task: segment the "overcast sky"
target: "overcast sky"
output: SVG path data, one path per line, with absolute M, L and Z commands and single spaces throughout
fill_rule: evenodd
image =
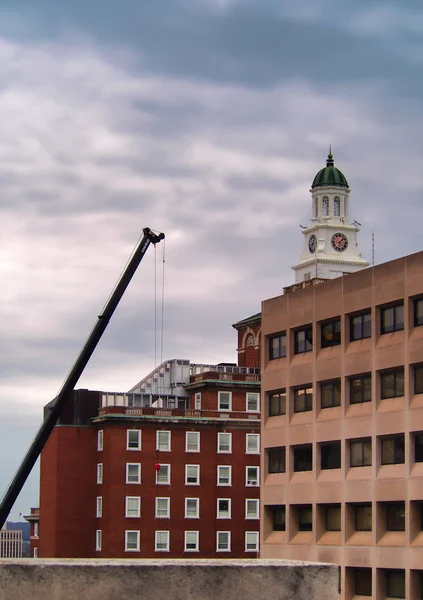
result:
M 364 256 L 371 260 L 371 234 L 374 229 L 376 263 L 422 250 L 423 182 L 422 156 L 423 124 L 423 9 L 421 0 L 295 0 L 71 0 L 21 0 L 17 2 L 0 1 L 0 336 L 0 496 L 8 484 L 41 421 L 42 407 L 56 394 L 145 226 L 166 232 L 164 355 L 200 362 L 236 361 L 236 334 L 231 324 L 260 310 L 260 300 L 277 295 L 295 279 L 290 267 L 297 262 L 303 244 L 299 223 L 307 224 L 311 210 L 310 185 L 316 172 L 324 166 L 329 144 L 352 189 L 349 212 L 363 225 L 359 240 Z M 146 257 L 78 386 L 125 392 L 154 367 L 154 249 Z M 13 518 L 38 503 L 38 473 L 34 473 L 11 514 Z M 159 281 L 164 247 L 155 250 Z

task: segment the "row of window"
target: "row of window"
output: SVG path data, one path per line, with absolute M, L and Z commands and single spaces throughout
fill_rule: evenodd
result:
M 402 300 L 387 306 L 379 307 L 380 331 L 381 335 L 404 329 L 404 303 Z M 349 341 L 353 342 L 371 337 L 371 325 L 372 317 L 370 308 L 356 314 L 348 315 L 349 323 Z M 341 345 L 341 319 L 338 317 L 333 319 L 320 323 L 320 347 L 324 348 Z M 293 340 L 293 354 L 299 354 L 312 351 L 313 347 L 313 326 L 309 324 L 292 330 Z M 287 352 L 287 336 L 285 331 L 268 337 L 269 355 L 269 360 L 285 357 Z M 414 298 L 413 303 L 413 320 L 414 326 L 423 326 L 423 298 Z
M 380 445 L 380 465 L 400 464 L 405 462 L 405 434 L 392 434 L 378 437 L 377 441 Z M 349 468 L 372 466 L 372 440 L 368 438 L 348 439 L 346 443 L 348 451 Z M 317 443 L 318 453 L 320 457 L 320 469 L 341 469 L 341 440 Z M 307 471 L 313 471 L 313 448 L 311 443 L 301 445 L 291 446 L 294 472 Z M 282 446 L 269 448 L 266 450 L 267 454 L 268 473 L 286 473 L 286 448 Z M 414 462 L 418 463 L 423 462 L 423 436 L 421 432 L 411 434 Z
M 140 552 L 140 530 L 125 530 L 125 552 Z M 184 531 L 184 552 L 200 552 L 199 531 Z M 227 531 L 218 531 L 216 534 L 216 552 L 231 552 L 231 532 Z M 155 551 L 170 552 L 170 531 L 155 531 Z M 259 534 L 255 531 L 245 531 L 245 552 L 258 552 L 259 548 Z M 102 530 L 96 530 L 96 551 L 101 551 L 102 547 Z
M 405 592 L 406 588 L 405 583 L 405 571 L 398 569 L 377 569 L 377 573 L 380 580 L 380 586 L 384 591 L 384 598 L 391 598 L 406 599 Z M 347 577 L 351 584 L 353 595 L 359 597 L 372 597 L 372 568 L 367 568 L 347 567 L 346 572 Z M 423 595 L 419 595 L 420 599 Z
M 126 449 L 132 451 L 140 451 L 142 448 L 142 434 L 141 430 L 133 429 L 128 429 L 126 437 Z M 171 452 L 171 431 L 159 430 L 156 433 L 156 450 L 160 451 Z M 222 432 L 218 432 L 217 437 L 217 453 L 232 453 L 232 433 Z M 187 431 L 185 437 L 185 448 L 186 452 L 200 452 L 200 432 L 192 431 Z M 260 450 L 260 434 L 251 433 L 246 435 L 246 446 L 245 450 L 246 454 L 259 454 Z M 103 430 L 99 430 L 97 434 L 97 447 L 100 452 L 104 449 L 103 441 Z
M 126 496 L 125 501 L 125 518 L 141 518 L 141 497 L 137 496 Z M 216 508 L 216 519 L 232 519 L 232 502 L 230 498 L 218 498 Z M 155 497 L 155 518 L 170 518 L 170 507 L 171 497 Z M 184 514 L 185 518 L 200 518 L 200 498 L 184 498 L 185 507 Z M 259 519 L 259 499 L 245 499 L 245 519 Z M 103 499 L 100 495 L 96 500 L 96 517 L 101 518 L 103 514 Z
M 141 484 L 141 463 L 126 463 L 126 484 Z M 217 486 L 232 486 L 232 465 L 217 465 Z M 200 485 L 200 465 L 190 464 L 185 464 L 185 485 Z M 259 486 L 259 466 L 247 466 L 245 469 L 245 486 L 250 487 Z
M 328 196 L 323 196 L 321 203 L 321 215 L 325 217 L 329 216 L 329 211 L 330 201 Z M 341 216 L 341 200 L 339 196 L 335 196 L 333 200 L 333 206 L 332 210 L 333 212 L 333 216 Z M 318 197 L 313 197 L 313 218 L 318 218 Z M 345 202 L 345 212 L 347 205 L 345 200 Z

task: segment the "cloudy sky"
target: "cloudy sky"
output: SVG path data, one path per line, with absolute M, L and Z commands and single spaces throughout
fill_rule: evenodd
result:
M 297 261 L 302 245 L 299 223 L 307 223 L 311 206 L 309 188 L 314 175 L 324 164 L 329 144 L 352 189 L 350 212 L 363 226 L 360 237 L 363 254 L 371 259 L 371 234 L 374 229 L 376 263 L 422 250 L 423 184 L 422 156 L 423 124 L 423 8 L 420 0 L 295 0 L 74 0 L 67 2 L 49 0 L 0 1 L 0 327 L 0 495 L 4 491 L 40 423 L 43 405 L 54 397 L 145 226 L 166 232 L 164 358 L 181 357 L 200 362 L 235 361 L 236 335 L 230 324 L 260 310 L 260 300 L 278 294 L 295 279 L 290 267 Z M 147 255 L 78 386 L 94 389 L 127 390 L 154 367 L 154 270 L 160 282 L 163 244 Z M 15 518 L 39 502 L 35 472 L 10 515 Z

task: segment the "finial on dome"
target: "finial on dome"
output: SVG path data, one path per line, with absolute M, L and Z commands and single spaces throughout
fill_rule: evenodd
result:
M 331 144 L 330 146 L 329 153 L 327 159 L 327 167 L 333 167 L 334 165 L 334 161 L 332 153 Z

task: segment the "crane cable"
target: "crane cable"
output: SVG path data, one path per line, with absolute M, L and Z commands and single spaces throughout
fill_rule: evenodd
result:
M 164 332 L 164 302 L 165 280 L 165 240 L 163 240 L 162 251 L 162 259 L 161 306 L 160 341 L 160 364 L 164 363 L 163 362 Z M 157 249 L 155 244 L 154 247 L 154 349 L 155 369 L 157 369 L 157 333 L 158 329 L 157 324 Z M 160 396 L 160 389 L 158 389 L 159 394 Z

